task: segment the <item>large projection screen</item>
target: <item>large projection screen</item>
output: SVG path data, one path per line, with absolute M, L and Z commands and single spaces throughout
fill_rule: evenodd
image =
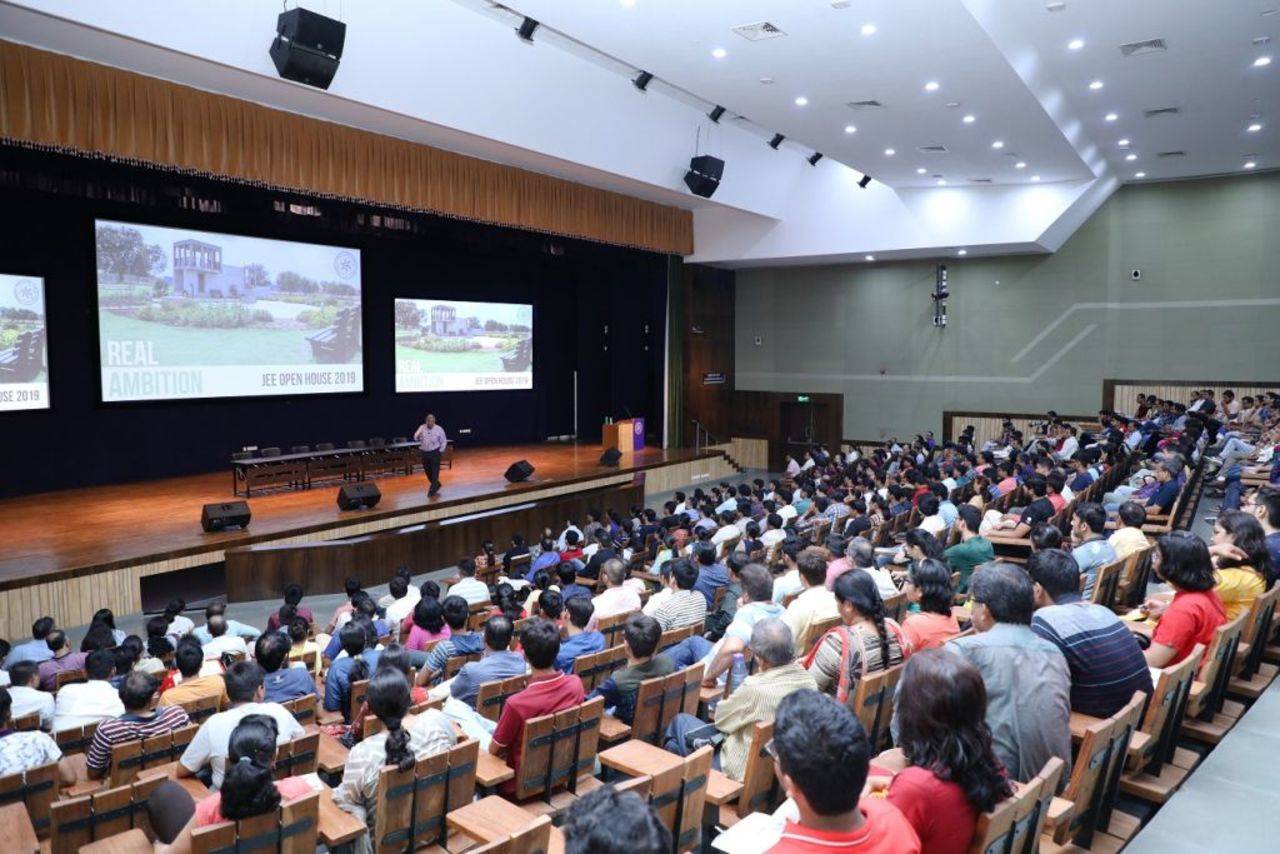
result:
M 357 249 L 101 220 L 95 226 L 102 397 L 105 402 L 358 392 L 363 390 L 361 289 L 361 258 Z
M 44 285 L 43 278 L 0 273 L 0 412 L 49 408 L 49 393 Z
M 533 323 L 531 305 L 520 304 L 396 298 L 394 307 L 396 378 L 396 392 L 513 390 L 532 388 Z

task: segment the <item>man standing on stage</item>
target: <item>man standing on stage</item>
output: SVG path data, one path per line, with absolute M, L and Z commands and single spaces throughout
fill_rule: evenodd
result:
M 437 424 L 433 414 L 428 413 L 423 424 L 418 427 L 412 438 L 420 443 L 424 471 L 431 485 L 428 493 L 429 497 L 438 493 L 441 488 L 439 474 L 442 453 L 447 445 L 447 438 L 444 429 Z

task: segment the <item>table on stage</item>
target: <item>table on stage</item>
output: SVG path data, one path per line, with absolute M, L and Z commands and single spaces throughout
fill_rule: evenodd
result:
M 245 496 L 251 496 L 253 488 L 280 486 L 302 489 L 310 488 L 314 481 L 327 479 L 362 480 L 379 473 L 411 474 L 420 463 L 419 443 L 408 441 L 389 443 L 377 446 L 337 448 L 329 450 L 262 456 L 233 455 L 231 462 L 234 494 L 239 496 L 242 484 Z M 453 447 L 451 442 L 442 457 L 442 466 L 451 468 Z

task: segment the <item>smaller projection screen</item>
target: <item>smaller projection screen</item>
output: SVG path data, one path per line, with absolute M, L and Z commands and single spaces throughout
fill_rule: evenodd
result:
M 396 392 L 471 391 L 529 389 L 533 387 L 532 359 L 533 347 L 532 305 L 518 304 L 396 298 L 394 306 Z
M 43 278 L 0 273 L 0 412 L 49 408 L 49 393 L 44 285 Z
M 96 258 L 102 394 L 104 402 L 316 394 L 363 390 L 361 252 L 350 248 L 101 220 L 96 222 Z

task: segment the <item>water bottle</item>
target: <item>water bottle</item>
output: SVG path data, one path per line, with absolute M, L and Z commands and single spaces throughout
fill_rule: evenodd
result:
M 748 674 L 746 664 L 742 653 L 735 653 L 733 659 L 730 675 L 730 692 L 734 691 L 742 682 Z

